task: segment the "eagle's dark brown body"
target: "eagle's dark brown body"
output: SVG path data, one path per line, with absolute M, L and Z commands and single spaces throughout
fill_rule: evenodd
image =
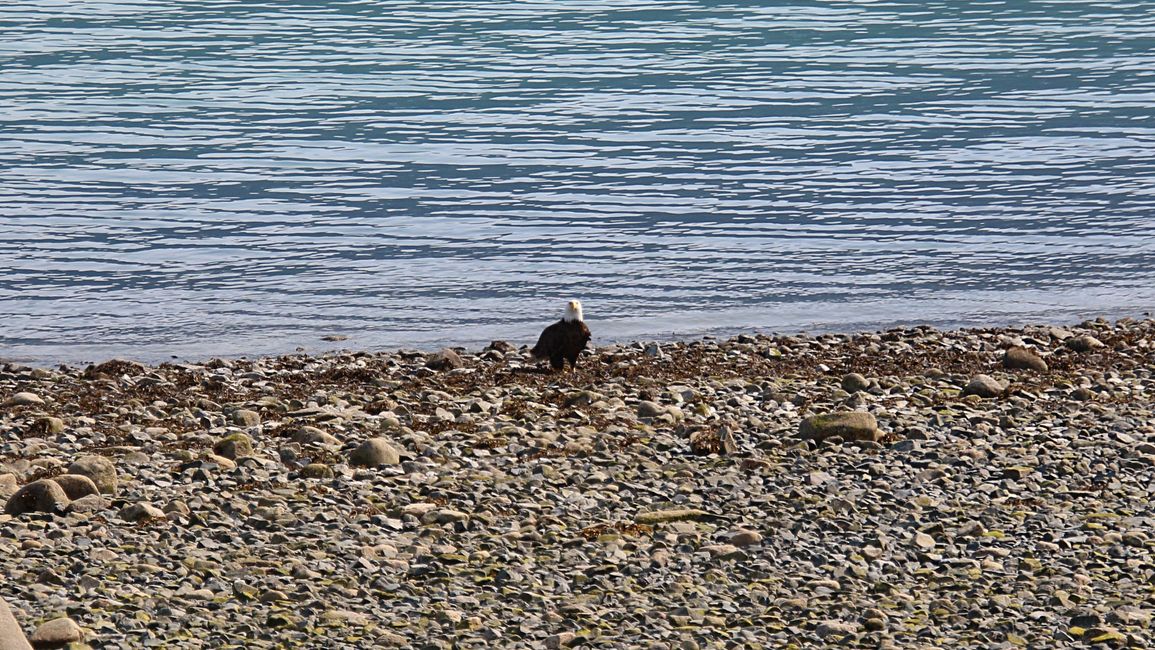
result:
M 548 359 L 552 368 L 557 371 L 563 369 L 565 361 L 569 361 L 571 367 L 576 367 L 576 362 L 581 352 L 586 346 L 591 338 L 590 330 L 582 320 L 569 320 L 563 319 L 548 326 L 541 334 L 531 353 L 536 359 Z

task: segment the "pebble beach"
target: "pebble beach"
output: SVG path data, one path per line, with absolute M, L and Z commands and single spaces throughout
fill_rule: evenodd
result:
M 121 359 L 81 368 L 0 366 L 0 597 L 35 647 L 108 648 L 805 648 L 832 645 L 866 648 L 960 648 L 1149 647 L 1155 600 L 1155 320 L 1096 320 L 1075 324 L 943 331 L 924 326 L 879 332 L 630 343 L 592 348 L 572 371 L 542 373 L 523 347 L 497 341 L 482 350 L 346 352 L 147 366 Z

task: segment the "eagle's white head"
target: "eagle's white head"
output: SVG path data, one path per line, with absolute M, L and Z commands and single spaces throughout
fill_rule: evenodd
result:
M 579 321 L 583 321 L 583 314 L 581 302 L 577 300 L 570 300 L 567 305 L 563 319 L 568 322 Z

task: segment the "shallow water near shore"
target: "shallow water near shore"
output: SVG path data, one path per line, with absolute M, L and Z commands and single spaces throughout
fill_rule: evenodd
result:
M 571 4 L 131 2 L 9 3 L 0 26 L 0 166 L 0 357 L 38 363 L 266 354 L 333 347 L 380 348 L 474 345 L 498 338 L 528 343 L 571 296 L 583 299 L 597 342 L 745 331 L 854 330 L 912 323 L 952 325 L 1072 322 L 1088 316 L 1138 316 L 1155 306 L 1155 131 L 1148 123 L 1155 87 L 1155 6 L 1125 2 L 945 3 L 787 3 L 772 7 L 683 2 Z

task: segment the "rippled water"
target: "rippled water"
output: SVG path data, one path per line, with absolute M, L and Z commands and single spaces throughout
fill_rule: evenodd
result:
M 810 2 L 768 3 L 579 1 L 471 2 L 148 0 L 8 0 L 0 18 L 0 357 L 45 361 L 267 353 L 339 345 L 361 348 L 474 344 L 497 337 L 526 343 L 573 297 L 582 298 L 596 341 L 745 330 L 843 329 L 904 323 L 963 324 L 1142 313 L 1155 304 L 1155 2 Z M 325 344 L 324 334 L 346 334 L 345 343 Z

